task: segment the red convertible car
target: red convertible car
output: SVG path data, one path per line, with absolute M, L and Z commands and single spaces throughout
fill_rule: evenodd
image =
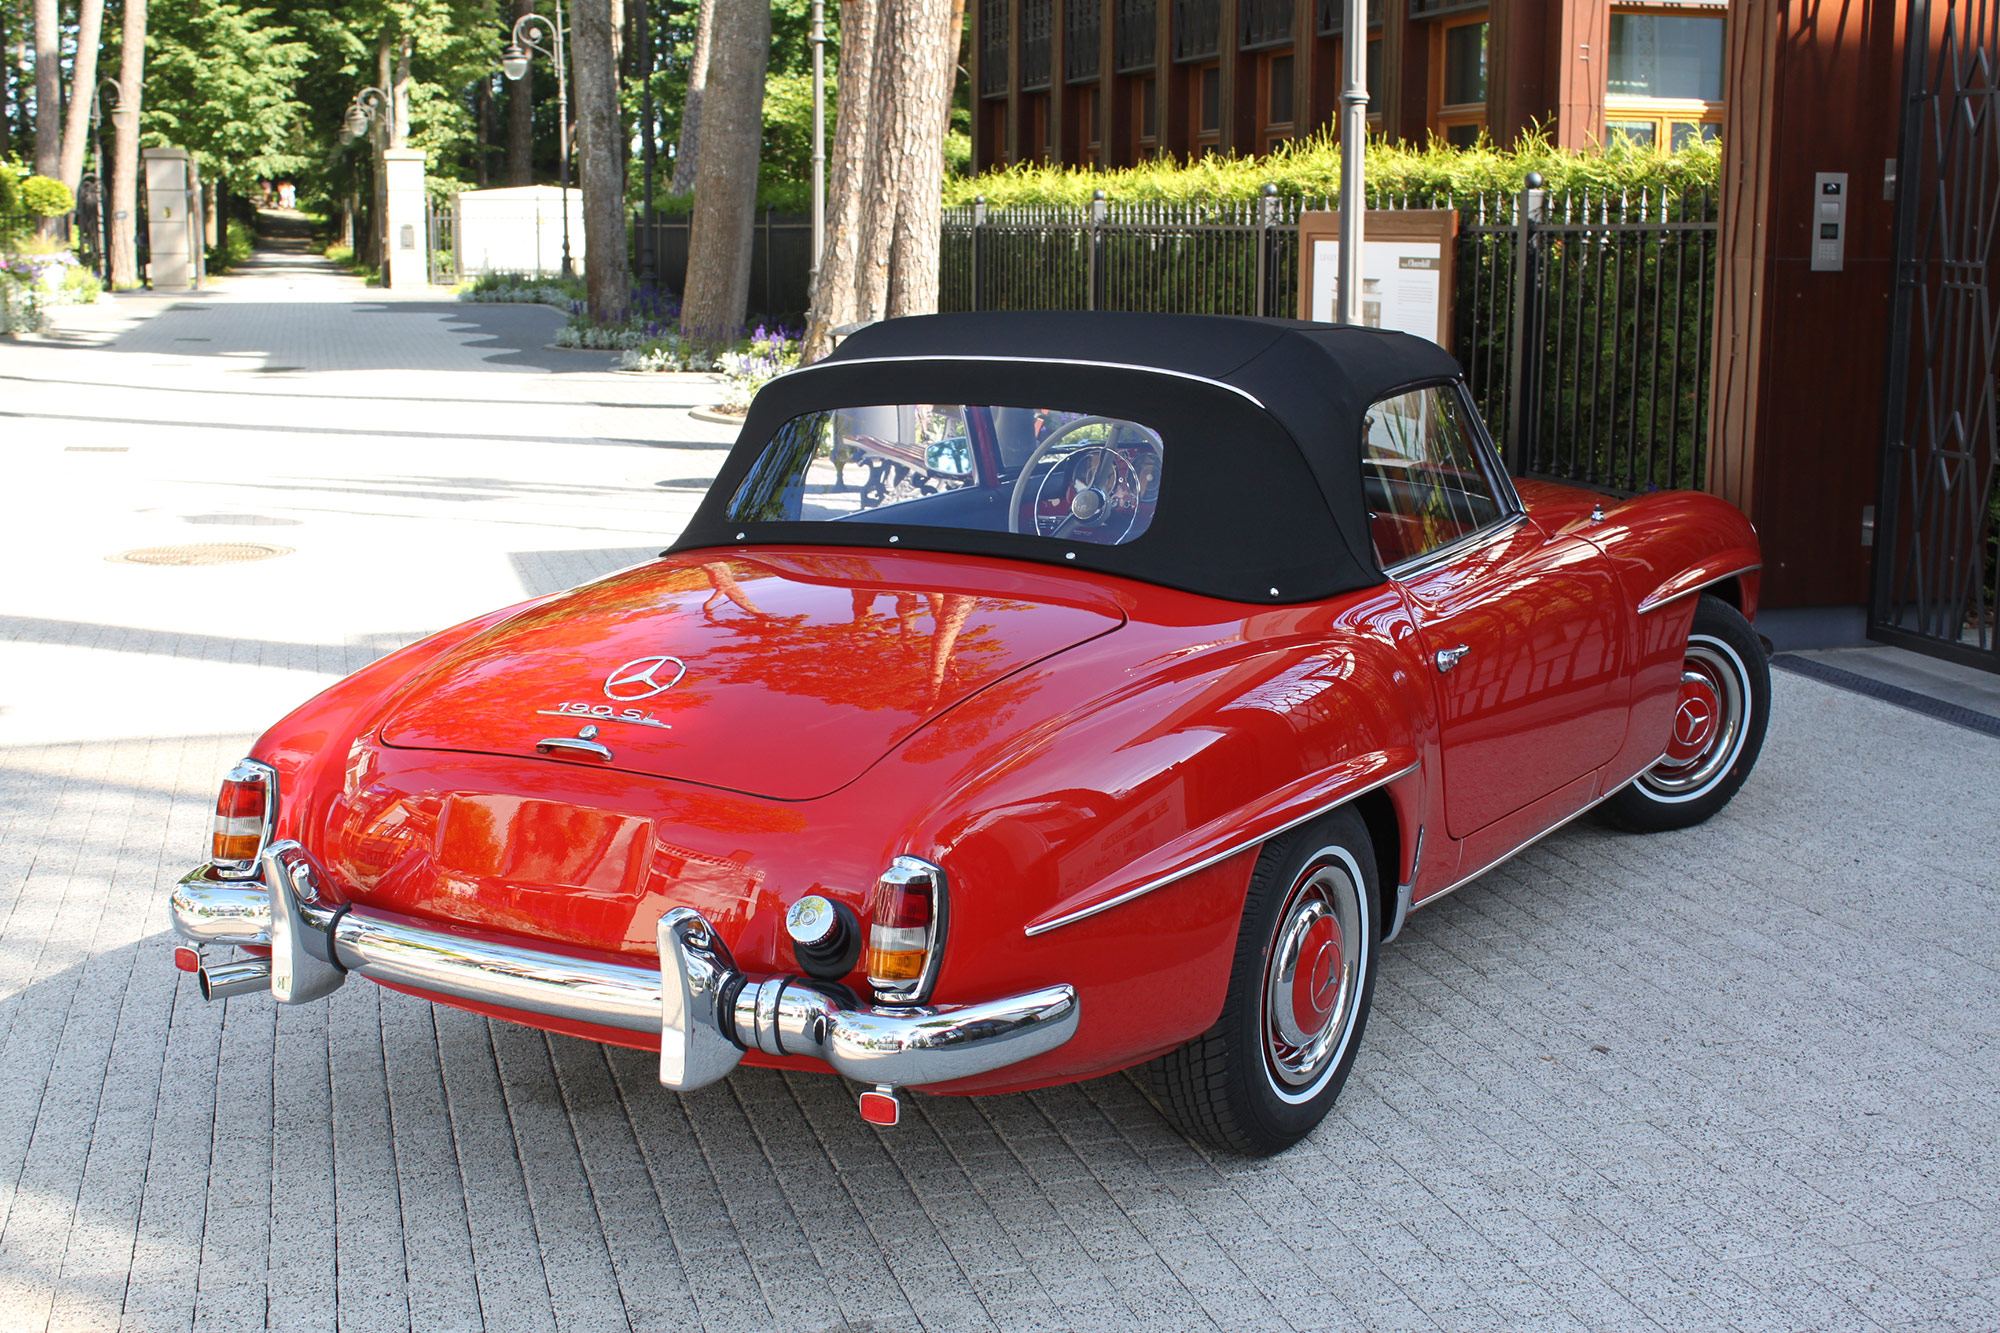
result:
M 1595 805 L 1635 831 L 1695 825 L 1729 801 L 1757 758 L 1767 721 L 1769 674 L 1755 633 L 1758 543 L 1741 513 L 1700 493 L 1619 499 L 1507 477 L 1451 358 L 1431 343 L 1381 330 L 1217 317 L 1022 313 L 911 318 L 878 324 L 762 390 L 726 463 L 682 538 L 658 559 L 439 633 L 355 673 L 272 728 L 223 783 L 210 858 L 174 891 L 181 964 L 211 998 L 259 990 L 288 1005 L 319 1000 L 352 976 L 500 1019 L 659 1052 L 662 1083 L 685 1093 L 749 1064 L 847 1074 L 869 1121 L 895 1123 L 901 1089 L 988 1094 L 1147 1065 L 1159 1103 L 1189 1132 L 1249 1154 L 1283 1150 L 1323 1118 L 1355 1061 L 1382 954 L 1408 917 Z M 905 459 L 896 487 L 843 485 L 837 464 L 860 455 Z

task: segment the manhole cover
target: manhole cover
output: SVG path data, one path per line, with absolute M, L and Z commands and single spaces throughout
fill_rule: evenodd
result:
M 258 561 L 292 553 L 292 547 L 252 543 L 202 543 L 194 544 L 141 548 L 118 553 L 107 557 L 108 561 L 160 566 L 198 566 Z

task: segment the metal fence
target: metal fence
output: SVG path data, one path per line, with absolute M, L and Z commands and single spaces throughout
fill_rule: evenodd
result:
M 810 215 L 782 213 L 767 209 L 755 216 L 747 313 L 751 324 L 761 321 L 793 328 L 803 328 L 810 295 L 812 228 Z M 641 218 L 633 221 L 633 272 L 644 273 L 647 243 L 652 243 L 654 274 L 659 285 L 677 296 L 684 294 L 692 217 L 655 217 L 649 227 Z
M 1373 208 L 1457 207 L 1460 211 L 1453 296 L 1453 343 L 1483 414 L 1517 474 L 1553 478 L 1623 493 L 1703 483 L 1717 226 L 1712 195 L 1549 196 L 1532 189 L 1517 195 L 1466 199 L 1372 198 Z M 992 208 L 979 204 L 946 210 L 941 251 L 941 310 L 1093 309 L 1290 316 L 1298 311 L 1299 213 L 1330 203 L 1265 197 L 1254 201 Z

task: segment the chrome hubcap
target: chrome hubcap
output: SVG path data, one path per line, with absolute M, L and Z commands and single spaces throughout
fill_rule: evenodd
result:
M 1689 643 L 1671 735 L 1663 758 L 1640 778 L 1642 785 L 1659 797 L 1687 799 L 1707 789 L 1725 773 L 1739 752 L 1747 717 L 1747 696 L 1742 667 L 1731 650 L 1703 639 Z
M 1282 911 L 1266 970 L 1263 993 L 1265 1059 L 1280 1096 L 1303 1101 L 1338 1061 L 1351 1033 L 1365 965 L 1367 928 L 1355 879 L 1330 849 L 1307 866 L 1292 887 Z

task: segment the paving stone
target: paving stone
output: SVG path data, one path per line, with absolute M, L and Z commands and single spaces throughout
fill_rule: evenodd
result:
M 842 1080 L 753 1070 L 687 1098 L 660 1090 L 651 1056 L 521 1030 L 356 983 L 322 1005 L 282 1010 L 255 996 L 207 1006 L 171 967 L 165 892 L 202 853 L 217 779 L 266 724 L 335 679 L 436 628 L 647 558 L 679 530 L 735 432 L 686 415 L 716 394 L 704 376 L 614 376 L 605 357 L 546 351 L 558 313 L 388 296 L 320 271 L 255 269 L 189 301 L 146 298 L 83 315 L 68 345 L 0 344 L 0 425 L 13 503 L 1 539 L 0 773 L 0 1329 L 565 1329 L 1990 1329 L 2000 1326 L 2000 971 L 1993 740 L 1782 673 L 1764 762 L 1731 807 L 1701 829 L 1643 839 L 1580 823 L 1416 916 L 1383 960 L 1373 1019 L 1338 1111 L 1291 1154 L 1253 1163 L 1185 1143 L 1128 1076 L 994 1100 L 918 1097 L 896 1132 L 862 1125 Z M 260 563 L 162 570 L 104 559 L 132 547 L 220 540 L 292 547 Z

